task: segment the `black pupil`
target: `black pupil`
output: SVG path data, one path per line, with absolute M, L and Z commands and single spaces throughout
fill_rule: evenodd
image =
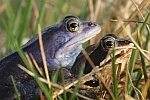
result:
M 75 28 L 79 25 L 76 23 L 72 23 L 71 22 L 70 27 Z
M 107 41 L 106 44 L 106 46 L 110 46 L 110 48 L 113 44 L 113 42 L 111 41 Z

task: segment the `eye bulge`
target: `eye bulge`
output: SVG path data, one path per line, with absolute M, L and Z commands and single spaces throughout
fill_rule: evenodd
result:
M 78 21 L 74 19 L 69 19 L 71 20 L 66 21 L 66 29 L 70 32 L 77 32 L 79 30 L 80 26 Z
M 107 51 L 110 50 L 110 49 L 115 47 L 115 38 L 111 37 L 108 37 L 101 40 L 101 45 L 103 49 L 103 50 Z

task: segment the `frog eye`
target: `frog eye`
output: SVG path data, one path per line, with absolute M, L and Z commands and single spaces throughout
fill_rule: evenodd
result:
M 114 46 L 114 41 L 106 41 L 105 44 L 106 47 L 109 48 L 113 48 Z
M 101 45 L 104 50 L 108 50 L 115 47 L 115 39 L 113 38 L 107 38 L 103 40 L 101 40 Z
M 67 23 L 67 26 L 66 27 L 68 31 L 73 32 L 77 32 L 79 29 L 79 23 L 75 20 L 71 19 L 73 20 L 69 20 Z

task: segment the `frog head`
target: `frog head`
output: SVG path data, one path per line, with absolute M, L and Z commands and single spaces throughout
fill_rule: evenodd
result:
M 53 52 L 51 56 L 52 57 L 54 58 L 54 63 L 59 65 L 56 66 L 66 66 L 71 67 L 74 63 L 77 56 L 78 56 L 82 49 L 82 44 L 98 34 L 99 33 L 101 29 L 100 29 L 99 25 L 89 21 L 82 21 L 78 18 L 70 15 L 71 16 L 66 16 L 62 21 L 61 23 L 57 25 L 57 26 L 59 30 L 56 30 L 52 39 L 53 39 L 53 48 L 51 49 Z
M 114 49 L 115 51 L 116 61 L 115 63 L 117 64 L 121 63 L 124 66 L 129 59 L 131 55 L 132 50 L 134 45 L 130 40 L 124 38 L 120 38 L 115 35 L 110 33 L 110 34 L 105 35 L 102 39 L 101 37 L 99 44 L 98 42 L 98 47 L 92 52 L 90 56 L 95 65 L 98 66 L 102 67 L 103 66 L 111 66 L 112 54 L 112 50 Z M 86 61 L 84 72 L 86 74 L 90 72 L 91 72 L 92 68 L 88 61 Z M 122 69 L 124 69 L 123 67 Z

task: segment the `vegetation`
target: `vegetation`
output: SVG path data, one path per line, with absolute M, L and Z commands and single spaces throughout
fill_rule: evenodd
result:
M 20 48 L 23 44 L 40 31 L 37 31 L 41 28 L 37 26 L 40 25 L 42 29 L 60 22 L 65 15 L 72 14 L 77 16 L 83 20 L 89 20 L 94 21 L 101 26 L 102 30 L 98 36 L 83 45 L 85 47 L 92 44 L 97 42 L 104 34 L 111 33 L 116 33 L 119 37 L 130 38 L 137 48 L 133 50 L 130 61 L 126 70 L 124 74 L 121 75 L 121 77 L 125 77 L 126 79 L 124 83 L 126 85 L 118 84 L 114 81 L 111 82 L 115 82 L 113 89 L 107 90 L 107 88 L 103 90 L 108 91 L 104 96 L 104 93 L 101 98 L 106 99 L 105 95 L 110 98 L 117 99 L 121 98 L 130 99 L 150 99 L 150 45 L 150 18 L 149 20 L 150 13 L 149 8 L 150 10 L 150 1 L 148 0 L 88 0 L 0 0 L 0 41 L 1 39 L 0 48 L 0 56 L 1 58 L 5 55 L 15 50 L 17 50 L 25 63 L 26 63 L 31 72 L 32 72 L 36 75 L 32 75 L 36 80 L 41 89 L 48 100 L 51 100 L 54 92 L 54 86 L 62 90 L 57 94 L 65 93 L 61 96 L 57 95 L 58 99 L 67 99 L 67 92 L 71 92 L 73 95 L 71 96 L 72 100 L 76 97 L 73 97 L 76 95 L 81 96 L 77 92 L 79 86 L 77 80 L 72 84 L 76 84 L 74 91 L 70 90 L 64 85 L 65 81 L 61 86 L 56 83 L 57 71 L 54 76 L 51 80 L 51 83 L 42 78 L 42 82 L 39 78 L 35 71 L 36 70 L 31 69 L 32 64 L 28 63 L 29 61 L 25 58 L 28 58 L 28 55 L 25 56 L 22 52 Z M 114 72 L 111 79 L 117 79 Z M 119 92 L 120 90 L 119 85 L 123 87 L 123 92 Z M 140 63 L 140 67 L 133 67 L 138 63 Z M 48 83 L 51 85 L 50 89 L 46 87 Z M 103 83 L 103 86 L 107 86 L 108 84 Z M 15 91 L 17 92 L 16 87 L 14 83 Z M 17 96 L 18 100 L 20 99 L 18 94 Z M 41 99 L 43 98 L 41 95 Z M 87 99 L 89 98 L 83 97 Z

